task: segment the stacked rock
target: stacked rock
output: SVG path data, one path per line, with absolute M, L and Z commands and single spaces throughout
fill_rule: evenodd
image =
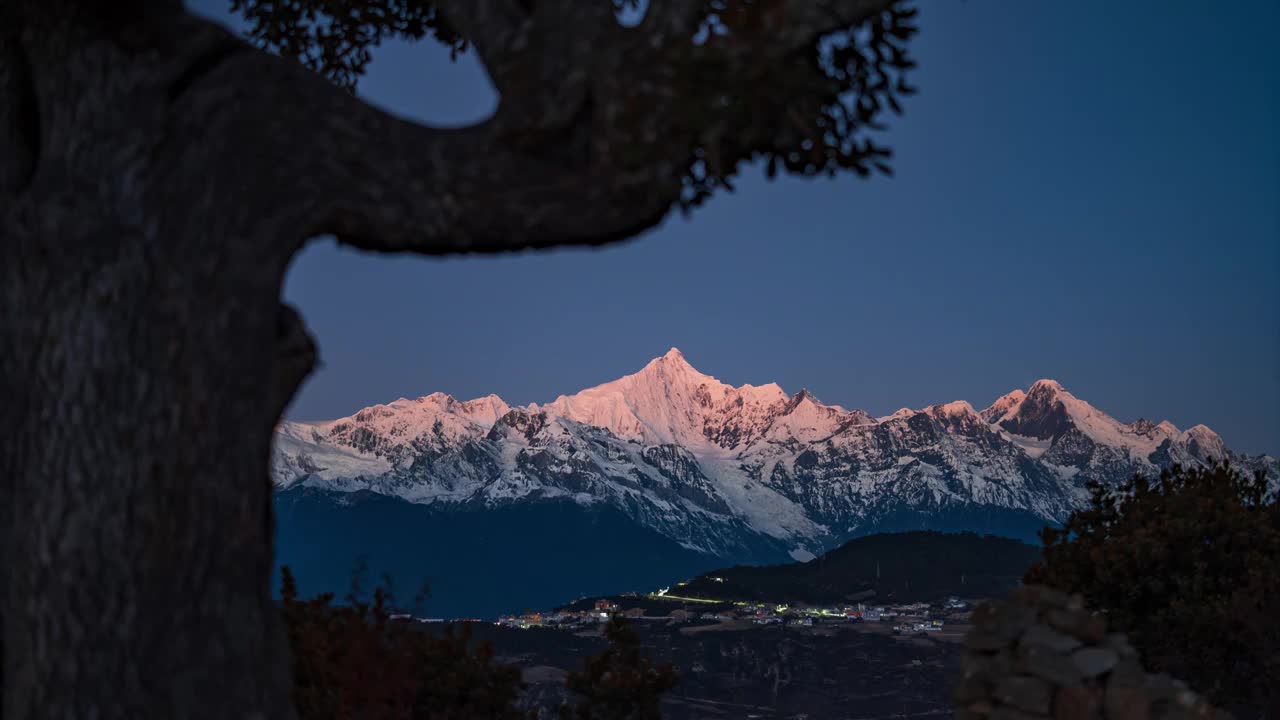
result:
M 1082 598 L 1041 586 L 1023 586 L 1014 591 L 1006 601 L 983 604 L 972 613 L 973 627 L 965 639 L 966 653 L 953 695 L 958 720 L 1096 720 L 1136 720 L 1231 719 L 1230 714 L 1214 708 L 1180 682 L 1167 676 L 1146 674 L 1134 649 L 1123 634 L 1108 633 L 1104 616 L 1086 611 Z

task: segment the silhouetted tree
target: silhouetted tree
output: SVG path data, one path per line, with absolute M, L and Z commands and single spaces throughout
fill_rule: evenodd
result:
M 677 684 L 678 677 L 671 664 L 656 664 L 642 646 L 637 632 L 622 615 L 614 613 L 604 628 L 604 633 L 610 644 L 606 650 L 585 660 L 582 671 L 568 673 L 565 682 L 567 688 L 580 697 L 575 704 L 561 706 L 561 720 L 659 720 L 661 696 Z
M 374 589 L 371 603 L 349 597 L 347 605 L 333 605 L 333 594 L 321 594 L 307 601 L 299 598 L 294 578 L 287 567 L 282 570 L 282 610 L 293 657 L 293 698 L 299 717 L 305 720 L 518 720 L 528 716 L 515 705 L 523 685 L 518 667 L 496 663 L 490 643 L 474 644 L 468 625 L 458 632 L 448 625 L 438 637 L 409 621 L 393 619 L 394 599 L 384 584 Z
M 889 152 L 871 134 L 905 94 L 914 12 L 896 0 L 650 0 L 639 23 L 624 25 L 608 0 L 239 0 L 255 41 L 288 57 L 275 56 L 186 11 L 180 0 L 6 0 L 0 4 L 0 379 L 0 472 L 11 514 L 4 550 L 4 711 L 13 717 L 291 718 L 285 639 L 269 588 L 272 567 L 269 462 L 273 426 L 316 361 L 314 345 L 299 315 L 279 301 L 286 268 L 308 239 L 329 234 L 356 248 L 438 255 L 615 242 L 653 228 L 675 207 L 690 209 L 730 182 L 745 161 L 801 175 L 886 172 Z M 467 128 L 427 128 L 374 108 L 347 92 L 382 39 L 430 37 L 479 56 L 501 99 L 493 116 Z
M 1153 480 L 1139 476 L 1118 489 L 1092 482 L 1089 506 L 1072 514 L 1061 529 L 1045 529 L 1043 560 L 1027 572 L 1025 582 L 1046 584 L 1082 594 L 1091 605 L 1106 612 L 1111 629 L 1127 633 L 1150 670 L 1168 672 L 1225 707 L 1269 707 L 1270 717 L 1280 717 L 1280 687 L 1273 681 L 1280 673 L 1280 504 L 1261 473 L 1249 477 L 1224 463 L 1211 468 L 1172 468 Z

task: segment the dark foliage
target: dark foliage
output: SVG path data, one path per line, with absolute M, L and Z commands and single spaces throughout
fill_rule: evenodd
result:
M 687 3 L 700 20 L 694 32 L 624 71 L 635 76 L 613 78 L 632 87 L 636 167 L 646 167 L 654 161 L 644 147 L 658 136 L 669 146 L 689 144 L 679 204 L 684 211 L 699 205 L 719 189 L 733 190 L 732 180 L 743 163 L 762 159 L 770 178 L 779 170 L 808 177 L 850 171 L 865 177 L 874 173 L 891 174 L 891 150 L 875 140 L 872 133 L 885 129 L 884 116 L 901 113 L 903 98 L 916 92 L 906 76 L 915 66 L 907 45 L 917 31 L 915 9 L 902 2 L 888 3 L 885 10 L 851 26 L 827 28 L 799 51 L 760 51 L 780 44 L 778 29 L 784 3 L 774 0 L 702 0 Z M 470 45 L 431 0 L 232 0 L 232 7 L 249 21 L 249 37 L 260 47 L 297 60 L 351 91 L 371 60 L 371 50 L 388 38 L 418 40 L 430 37 L 448 46 L 455 57 Z M 667 100 L 640 95 L 654 72 L 674 79 L 667 90 L 675 92 L 676 106 L 659 109 Z M 641 38 L 605 34 L 598 42 L 617 47 L 619 58 L 629 56 L 623 44 L 646 45 Z M 536 0 L 512 4 L 532 17 L 541 11 Z M 656 136 L 650 123 L 659 113 L 671 120 Z M 613 0 L 614 9 L 639 9 L 638 0 Z M 631 29 L 634 36 L 647 31 L 643 26 Z
M 496 662 L 491 642 L 474 643 L 470 624 L 446 625 L 440 634 L 429 632 L 394 608 L 394 598 L 388 579 L 374 589 L 371 601 L 364 601 L 365 566 L 358 565 L 352 576 L 351 590 L 343 605 L 334 605 L 331 592 L 307 600 L 299 599 L 295 579 L 287 567 L 282 568 L 282 608 L 293 656 L 294 702 L 301 720 L 521 720 L 538 718 L 538 711 L 520 708 L 517 701 L 524 688 L 519 667 Z M 604 628 L 610 646 L 598 655 L 585 658 L 583 670 L 566 676 L 566 687 L 580 698 L 578 702 L 561 706 L 560 716 L 566 720 L 657 720 L 661 696 L 677 682 L 672 666 L 655 664 L 641 647 L 639 635 L 617 614 Z
M 867 597 L 905 601 L 932 601 L 946 596 L 989 597 L 1011 590 L 1039 554 L 1036 548 L 1013 539 L 970 533 L 950 534 L 924 531 L 871 535 L 853 540 L 809 562 L 757 567 L 737 567 L 711 572 L 671 591 L 675 594 L 720 599 L 780 601 L 840 602 Z
M 328 77 L 351 91 L 371 60 L 371 50 L 387 39 L 419 40 L 429 36 L 448 46 L 454 54 L 466 50 L 466 43 L 441 16 L 430 0 L 232 0 L 232 9 L 242 14 L 249 23 L 249 37 L 260 46 L 296 60 Z
M 569 673 L 566 678 L 566 687 L 580 697 L 578 704 L 561 706 L 561 720 L 659 720 L 661 696 L 677 684 L 678 676 L 671 664 L 658 664 L 642 649 L 639 635 L 621 615 L 614 614 L 603 630 L 611 645 L 599 655 L 585 659 L 583 670 Z
M 1082 594 L 1091 605 L 1106 612 L 1112 629 L 1127 633 L 1151 670 L 1170 673 L 1226 708 L 1269 708 L 1272 717 L 1280 717 L 1280 686 L 1264 679 L 1280 677 L 1280 506 L 1261 473 L 1250 478 L 1225 463 L 1210 469 L 1172 468 L 1153 480 L 1139 476 L 1118 489 L 1092 483 L 1090 506 L 1073 514 L 1060 530 L 1044 530 L 1044 559 L 1027 573 L 1025 582 L 1045 584 Z
M 916 32 L 916 10 L 900 2 L 858 26 L 838 29 L 821 37 L 809 52 L 790 57 L 783 66 L 757 64 L 740 73 L 729 61 L 747 49 L 768 45 L 770 26 L 764 19 L 777 3 L 721 0 L 708 3 L 711 28 L 705 49 L 692 55 L 690 77 L 715 79 L 693 97 L 703 97 L 702 103 L 691 103 L 690 112 L 694 127 L 703 127 L 706 140 L 696 144 L 681 206 L 686 209 L 696 206 L 720 189 L 733 190 L 732 180 L 742 161 L 764 159 L 766 174 L 772 178 L 779 169 L 802 176 L 833 175 L 850 170 L 865 178 L 875 172 L 890 175 L 891 149 L 876 142 L 870 132 L 883 130 L 886 111 L 901 114 L 903 98 L 916 92 L 905 77 L 916 64 L 907 51 L 907 42 Z M 794 96 L 796 86 L 809 90 L 802 99 Z
M 333 594 L 323 594 L 309 600 L 299 599 L 293 575 L 284 567 L 282 585 L 283 611 L 294 661 L 294 703 L 302 720 L 404 720 L 461 720 L 466 719 L 517 720 L 526 716 L 514 705 L 523 686 L 518 668 L 495 662 L 491 645 L 473 643 L 466 625 L 459 633 L 450 626 L 439 636 L 428 633 L 411 622 L 394 619 L 393 598 L 385 587 L 375 588 L 371 602 L 362 602 L 354 591 L 346 605 L 333 605 Z

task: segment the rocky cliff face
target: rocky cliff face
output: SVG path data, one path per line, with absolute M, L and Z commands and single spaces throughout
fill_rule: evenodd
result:
M 1061 520 L 1084 500 L 1087 479 L 1113 483 L 1176 463 L 1203 464 L 1222 459 L 1280 478 L 1280 463 L 1269 457 L 1247 457 L 1230 452 L 1214 432 L 1199 425 L 1183 432 L 1168 422 L 1120 422 L 1079 399 L 1050 379 L 1007 394 L 980 412 L 963 400 L 875 418 L 863 411 L 823 404 L 805 389 L 790 396 L 776 385 L 732 387 L 694 369 L 674 348 L 634 374 L 545 404 L 511 408 L 496 395 L 462 402 L 441 393 L 369 407 L 349 417 L 322 423 L 283 422 L 277 433 L 272 473 L 278 488 L 315 487 L 337 492 L 370 491 L 440 508 L 475 509 L 555 500 L 612 507 L 689 549 L 724 558 L 774 557 L 783 552 L 804 559 L 851 537 L 876 530 L 929 527 L 1029 534 L 1035 526 Z

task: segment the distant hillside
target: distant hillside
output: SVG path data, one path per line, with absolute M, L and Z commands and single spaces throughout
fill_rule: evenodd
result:
M 365 589 L 370 590 L 386 572 L 404 601 L 409 601 L 424 580 L 432 590 L 423 613 L 429 616 L 495 618 L 500 614 L 550 608 L 573 597 L 650 590 L 679 577 L 688 577 L 718 564 L 715 558 L 690 551 L 633 521 L 616 509 L 584 507 L 571 502 L 546 501 L 483 511 L 442 513 L 431 507 L 372 493 L 335 494 L 309 488 L 293 488 L 275 495 L 277 565 L 290 565 L 303 596 L 329 591 L 342 598 L 348 593 L 353 567 L 364 557 L 369 571 Z
M 675 595 L 704 598 L 788 602 L 833 603 L 874 598 L 878 601 L 931 601 L 945 596 L 986 597 L 1001 594 L 1016 586 L 1026 569 L 1041 557 L 1039 548 L 1013 539 L 969 533 L 950 534 L 928 531 L 870 535 L 857 538 L 809 562 L 753 567 L 742 566 L 709 572 L 671 591 Z

